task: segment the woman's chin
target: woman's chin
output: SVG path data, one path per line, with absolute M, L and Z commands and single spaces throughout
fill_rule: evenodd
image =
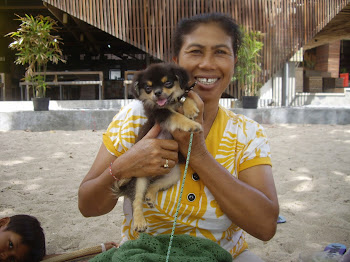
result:
M 204 102 L 209 99 L 216 99 L 216 97 L 221 97 L 222 92 L 226 89 L 222 90 L 221 91 L 220 85 L 215 84 L 209 85 L 197 84 L 194 90 L 201 98 Z

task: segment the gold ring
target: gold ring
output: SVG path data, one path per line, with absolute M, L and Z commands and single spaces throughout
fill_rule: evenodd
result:
M 168 163 L 168 159 L 166 159 L 166 161 L 164 165 L 163 166 L 164 168 L 168 168 L 169 167 Z

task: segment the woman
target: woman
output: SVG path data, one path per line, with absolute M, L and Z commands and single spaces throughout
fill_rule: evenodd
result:
M 200 113 L 196 120 L 202 124 L 203 132 L 194 135 L 188 171 L 185 185 L 176 234 L 188 234 L 213 240 L 230 252 L 236 261 L 262 261 L 247 250 L 244 231 L 264 241 L 271 239 L 275 234 L 279 209 L 276 191 L 271 169 L 270 150 L 263 128 L 255 122 L 241 115 L 237 115 L 219 106 L 219 99 L 229 84 L 233 75 L 240 38 L 239 29 L 232 19 L 222 14 L 204 14 L 180 21 L 174 39 L 175 53 L 174 62 L 183 67 L 189 72 L 192 81 L 197 81 L 194 91 L 189 93 L 200 109 Z M 189 141 L 189 134 L 178 130 L 173 133 L 174 140 L 160 140 L 156 139 L 160 129 L 159 125 L 154 126 L 145 137 L 134 145 L 139 127 L 146 121 L 140 103 L 136 102 L 125 107 L 113 120 L 103 138 L 103 143 L 90 170 L 82 182 L 79 191 L 79 209 L 84 216 L 97 216 L 107 213 L 113 209 L 118 201 L 111 196 L 110 188 L 115 180 L 110 173 L 117 178 L 135 177 L 166 174 L 169 170 L 164 167 L 166 161 L 171 169 L 177 162 L 178 151 L 187 156 Z M 170 233 L 172 224 L 175 205 L 181 182 L 164 192 L 159 192 L 156 207 L 152 209 L 144 206 L 150 234 Z M 131 229 L 132 222 L 130 201 L 126 199 L 124 203 L 125 220 L 122 226 L 122 235 L 123 241 L 137 237 Z

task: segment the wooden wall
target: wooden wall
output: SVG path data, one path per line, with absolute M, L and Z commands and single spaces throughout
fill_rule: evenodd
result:
M 264 47 L 262 51 L 262 70 L 260 78 L 264 83 L 276 72 L 281 69 L 288 60 L 304 45 L 309 41 L 343 8 L 348 4 L 350 0 L 43 0 L 49 4 L 98 28 L 164 61 L 171 61 L 172 53 L 171 35 L 179 19 L 206 12 L 220 12 L 229 14 L 248 29 L 260 31 L 263 35 Z
M 316 61 L 315 70 L 317 70 L 325 72 L 330 72 L 332 77 L 337 78 L 339 77 L 339 72 L 340 50 L 340 41 L 335 41 L 329 44 L 320 46 L 316 48 Z

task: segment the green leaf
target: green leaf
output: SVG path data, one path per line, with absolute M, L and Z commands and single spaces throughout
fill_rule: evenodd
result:
M 242 42 L 237 55 L 237 62 L 235 70 L 234 78 L 242 89 L 245 95 L 256 95 L 258 90 L 262 86 L 256 80 L 258 72 L 261 72 L 260 52 L 263 47 L 263 43 L 259 40 L 261 36 L 259 32 L 250 31 L 250 33 L 241 26 L 242 36 Z
M 17 51 L 16 56 L 18 57 L 15 61 L 16 64 L 27 65 L 25 76 L 26 81 L 33 82 L 33 90 L 34 96 L 44 97 L 46 92 L 45 73 L 44 71 L 42 75 L 36 75 L 33 73 L 40 72 L 42 68 L 46 68 L 47 63 L 49 62 L 57 64 L 60 61 L 66 63 L 62 56 L 62 52 L 59 46 L 62 39 L 56 35 L 52 35 L 52 31 L 56 31 L 57 22 L 49 16 L 45 17 L 41 15 L 34 16 L 25 14 L 25 16 L 23 17 L 16 15 L 21 23 L 16 32 L 11 32 L 6 35 L 14 40 L 9 46 L 9 48 Z

